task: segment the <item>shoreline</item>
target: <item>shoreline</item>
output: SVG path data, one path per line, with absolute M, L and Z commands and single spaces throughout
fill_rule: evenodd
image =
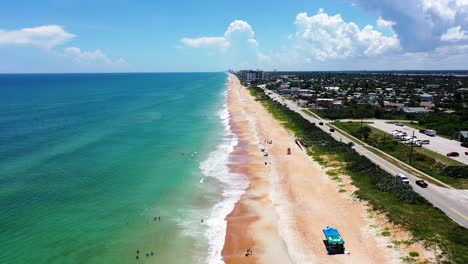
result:
M 249 182 L 249 186 L 234 207 L 233 211 L 226 217 L 227 225 L 225 242 L 222 252 L 224 263 L 296 263 L 300 262 L 313 263 L 393 263 L 397 254 L 388 248 L 369 230 L 370 221 L 365 217 L 366 213 L 364 205 L 351 200 L 338 192 L 334 182 L 325 174 L 325 170 L 297 147 L 294 143 L 294 137 L 257 102 L 245 87 L 241 86 L 236 76 L 230 75 L 228 98 L 228 108 L 231 115 L 231 127 L 239 140 L 230 156 L 230 161 L 234 161 L 229 166 L 231 172 L 244 174 Z M 346 241 L 346 248 L 353 254 L 328 256 L 323 243 L 322 229 L 328 225 L 332 225 L 338 228 Z M 269 155 L 265 158 L 259 148 L 265 148 Z M 246 257 L 245 255 L 247 249 L 252 249 L 253 255 Z M 273 144 L 263 144 L 265 140 L 273 139 Z M 286 150 L 290 146 L 292 155 L 286 155 Z

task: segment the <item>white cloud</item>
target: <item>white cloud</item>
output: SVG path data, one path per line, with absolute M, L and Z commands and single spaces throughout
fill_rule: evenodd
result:
M 454 7 L 456 6 L 457 6 L 457 1 L 449 0 L 422 0 L 422 8 L 425 13 L 432 13 L 437 16 L 442 18 L 445 20 L 454 21 L 457 12 Z M 453 4 L 455 1 L 455 6 Z
M 229 42 L 226 38 L 222 37 L 202 37 L 198 38 L 182 38 L 181 41 L 184 45 L 194 48 L 211 47 L 225 48 L 229 47 L 230 43 Z
M 449 28 L 445 34 L 441 36 L 441 40 L 444 41 L 455 42 L 464 40 L 468 40 L 468 32 L 464 30 L 461 29 L 461 26 L 457 26 L 455 27 Z
M 258 44 L 255 38 L 255 33 L 250 25 L 246 21 L 240 20 L 236 20 L 231 22 L 223 36 L 206 36 L 195 38 L 183 38 L 179 41 L 186 46 L 194 48 L 218 48 L 225 49 L 230 47 L 233 43 L 244 42 L 248 43 L 255 46 Z
M 377 22 L 377 26 L 382 29 L 388 29 L 393 30 L 393 27 L 396 23 L 392 21 L 386 20 L 381 17 L 379 17 L 376 22 Z
M 99 49 L 97 49 L 94 51 L 83 51 L 77 47 L 68 47 L 64 48 L 63 52 L 65 56 L 70 57 L 76 62 L 81 64 L 102 63 L 110 65 L 115 65 L 126 64 L 126 62 L 123 58 L 119 58 L 115 60 L 110 59 L 108 56 Z
M 296 48 L 311 60 L 319 60 L 324 61 L 330 59 L 339 59 L 360 56 L 371 56 L 380 55 L 388 51 L 399 49 L 399 42 L 396 35 L 386 36 L 369 25 L 361 29 L 353 22 L 348 23 L 343 20 L 340 14 L 330 16 L 321 9 L 316 15 L 310 16 L 305 12 L 297 14 L 295 23 L 297 28 L 296 31 L 296 37 L 297 43 Z
M 11 31 L 0 30 L 0 45 L 31 45 L 38 46 L 46 48 L 51 48 L 58 45 L 62 44 L 76 36 L 65 31 L 61 26 L 55 25 L 44 25 L 46 26 L 41 26 L 29 28 L 25 28 L 18 30 L 9 30 Z
M 208 49 L 207 56 L 212 56 L 216 54 L 223 57 L 223 60 L 227 67 L 231 67 L 246 68 L 251 67 L 253 68 L 258 67 L 263 63 L 267 63 L 271 61 L 270 57 L 260 51 L 258 41 L 256 40 L 255 33 L 251 26 L 246 21 L 240 20 L 235 20 L 230 23 L 222 36 L 206 36 L 195 38 L 183 38 L 179 40 L 185 47 L 196 48 L 203 48 Z
M 247 40 L 248 42 L 249 43 L 256 46 L 258 45 L 258 42 L 255 40 L 257 39 L 251 38 Z
M 468 29 L 468 0 L 381 0 L 377 1 L 373 0 L 350 0 L 358 6 L 374 15 L 380 16 L 383 20 L 396 22 L 392 28 L 397 35 L 400 41 L 402 49 L 407 52 L 429 52 L 447 44 L 442 36 L 446 34 L 449 29 L 459 26 L 463 29 Z
M 227 39 L 231 39 L 234 35 L 239 34 L 241 34 L 248 37 L 249 38 L 253 38 L 255 37 L 255 33 L 252 28 L 246 21 L 240 20 L 236 20 L 229 24 L 227 31 L 225 31 L 224 36 Z

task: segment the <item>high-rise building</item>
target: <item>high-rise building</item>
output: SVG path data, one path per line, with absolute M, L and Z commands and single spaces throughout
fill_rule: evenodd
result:
M 243 70 L 239 71 L 239 76 L 246 81 L 250 82 L 253 81 L 260 81 L 265 79 L 265 72 L 260 70 Z

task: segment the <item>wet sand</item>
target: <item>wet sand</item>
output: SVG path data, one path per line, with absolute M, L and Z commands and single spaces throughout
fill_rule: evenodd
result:
M 231 75 L 230 90 L 228 94 L 228 105 L 231 116 L 231 126 L 239 141 L 231 156 L 230 170 L 235 173 L 245 174 L 251 184 L 233 210 L 227 217 L 227 229 L 225 243 L 222 253 L 223 259 L 227 263 L 396 263 L 395 252 L 385 246 L 374 233 L 369 230 L 370 223 L 366 216 L 366 211 L 364 205 L 351 199 L 349 194 L 338 193 L 338 185 L 328 177 L 323 169 L 295 144 L 294 137 L 257 102 L 239 82 L 235 76 Z M 345 247 L 350 254 L 328 256 L 323 242 L 324 238 L 322 231 L 328 224 L 337 227 L 346 242 Z M 249 247 L 252 251 L 252 255 L 247 257 L 244 255 Z M 259 148 L 264 148 L 268 154 L 266 158 Z M 292 151 L 291 155 L 287 155 L 288 146 Z M 264 142 L 272 139 L 272 145 Z

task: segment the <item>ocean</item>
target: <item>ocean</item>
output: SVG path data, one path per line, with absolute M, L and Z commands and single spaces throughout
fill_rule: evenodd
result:
M 224 241 L 226 223 L 224 219 L 247 186 L 240 175 L 230 174 L 227 168 L 228 156 L 237 142 L 229 127 L 229 114 L 226 107 L 227 73 L 129 73 L 125 74 L 38 74 L 0 75 L 0 263 L 154 263 L 222 263 L 220 254 Z

